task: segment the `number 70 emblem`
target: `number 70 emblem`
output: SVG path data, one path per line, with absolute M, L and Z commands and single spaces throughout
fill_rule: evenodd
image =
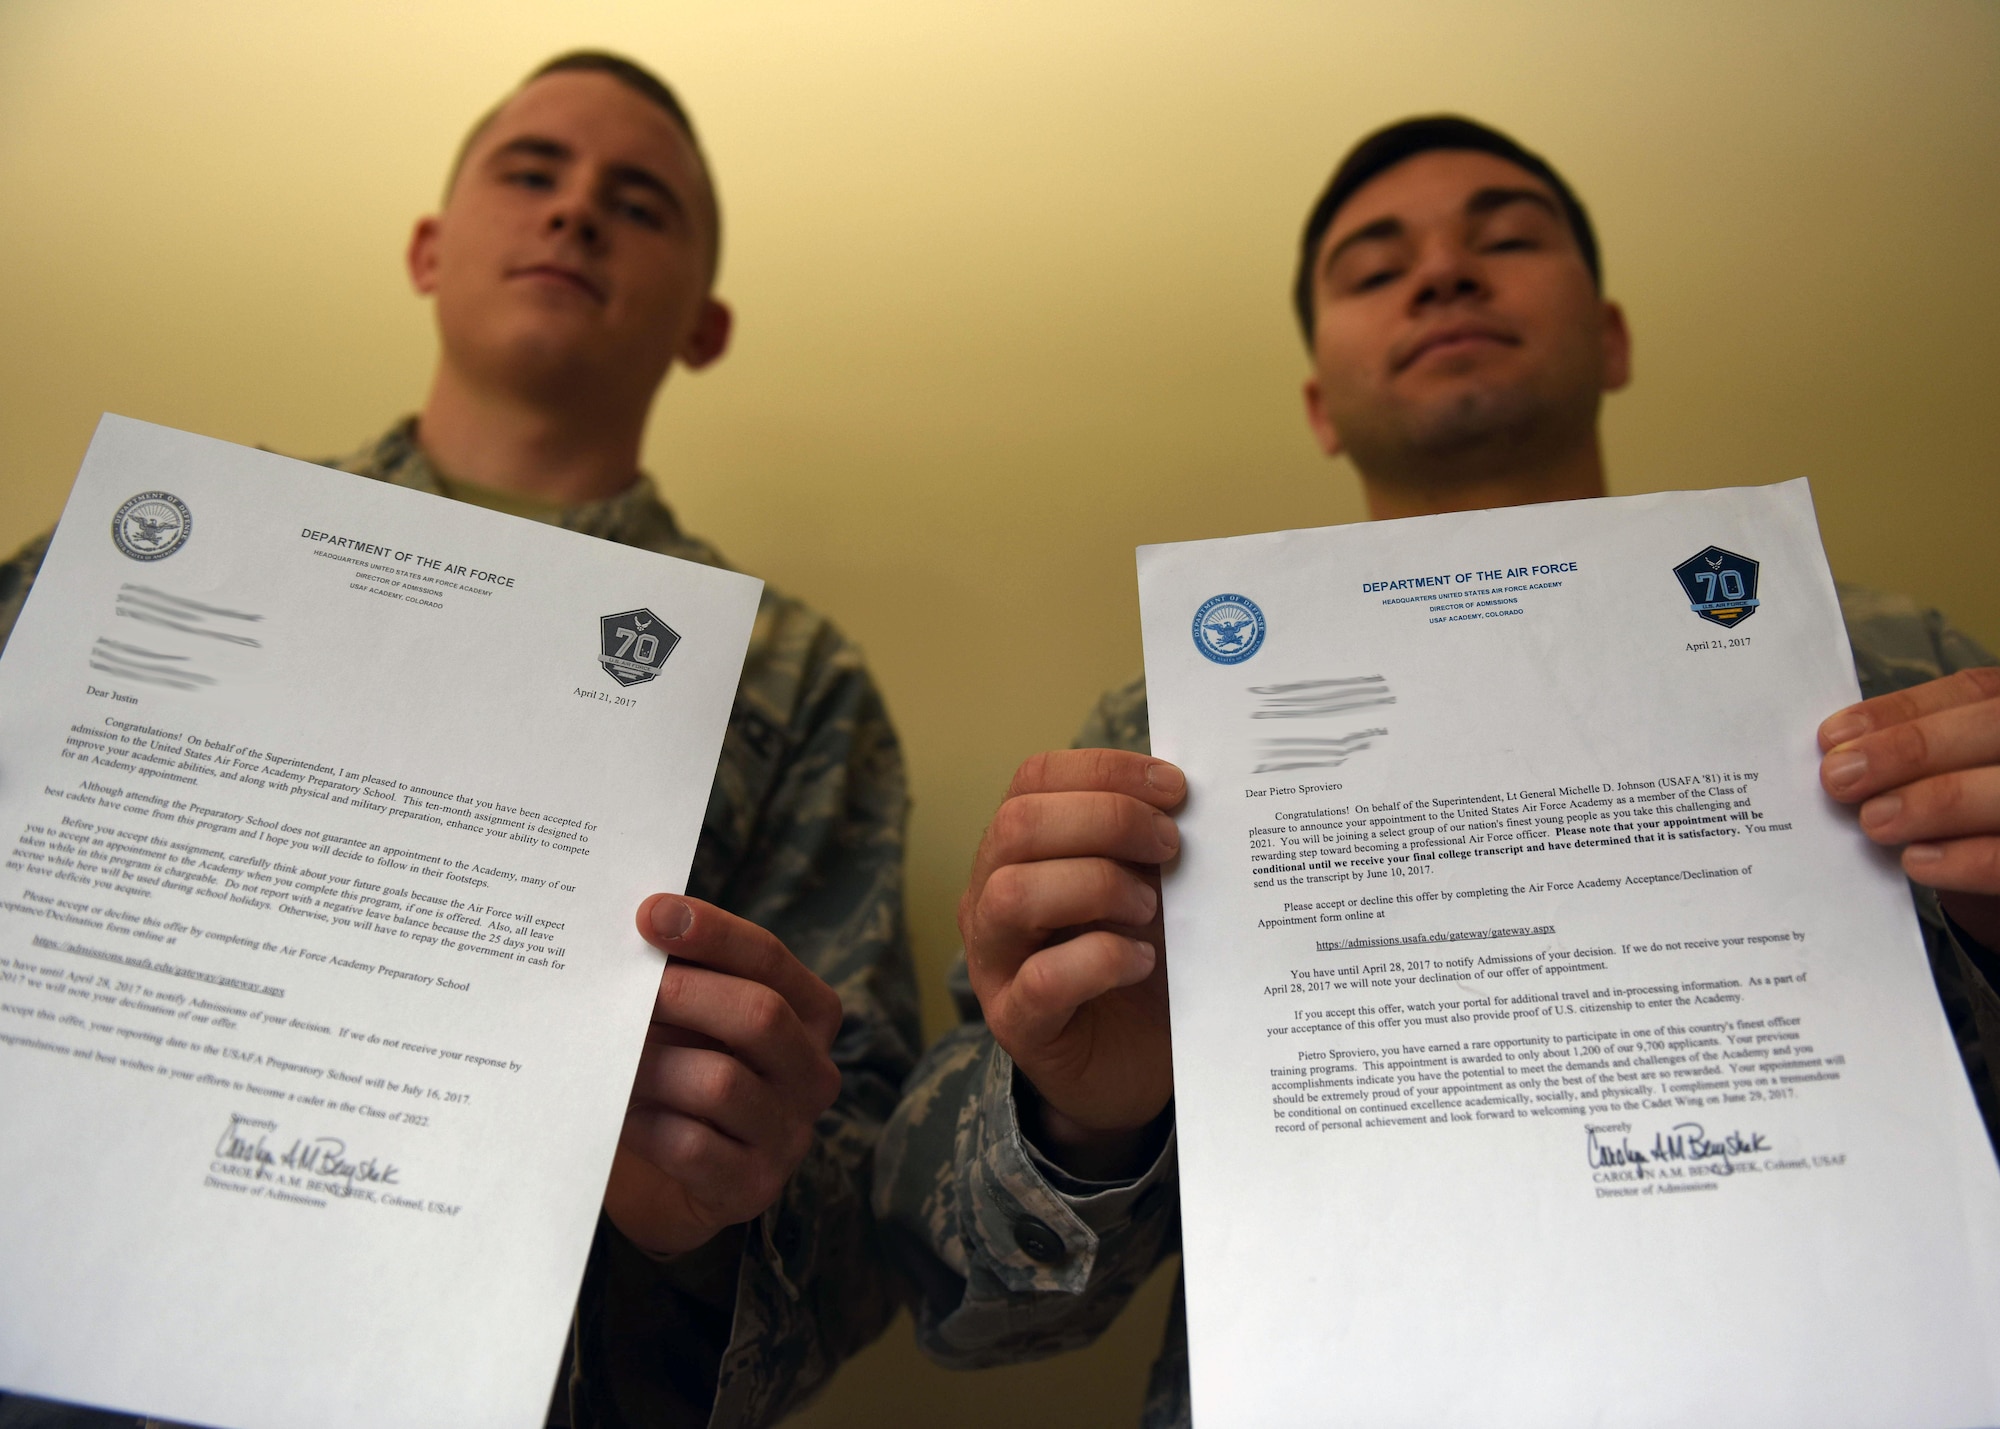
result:
M 1758 596 L 1759 561 L 1711 545 L 1674 568 L 1674 572 L 1688 598 L 1693 612 L 1702 619 L 1727 627 L 1733 627 L 1754 614 L 1760 604 Z
M 622 686 L 630 686 L 654 679 L 680 640 L 680 636 L 649 610 L 643 608 L 600 617 L 601 638 L 599 664 Z

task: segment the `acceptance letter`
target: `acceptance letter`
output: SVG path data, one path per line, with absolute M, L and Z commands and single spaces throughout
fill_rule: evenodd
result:
M 759 595 L 757 581 L 198 437 L 109 416 L 100 425 L 0 672 L 0 1384 L 24 1392 L 218 1426 L 542 1424 L 659 973 L 632 920 L 644 894 L 684 886 Z
M 1817 787 L 1816 725 L 1859 693 L 1805 482 L 1776 487 L 1578 502 L 1145 548 L 1139 561 L 1153 749 L 1188 772 L 1182 858 L 1165 881 L 1195 1422 L 1201 1425 L 1868 1425 L 1936 1429 L 2000 1423 L 2000 1178 L 1935 993 L 1905 881 Z

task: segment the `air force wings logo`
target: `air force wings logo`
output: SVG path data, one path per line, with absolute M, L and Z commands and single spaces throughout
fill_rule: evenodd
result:
M 1754 614 L 1759 605 L 1758 592 L 1759 562 L 1711 545 L 1674 568 L 1674 572 L 1690 601 L 1692 610 L 1702 619 L 1726 627 L 1734 627 Z
M 680 640 L 680 636 L 649 610 L 638 609 L 600 617 L 601 637 L 599 663 L 616 682 L 627 687 L 654 679 Z
M 1265 617 L 1259 607 L 1247 597 L 1235 594 L 1220 594 L 1205 601 L 1194 616 L 1192 633 L 1196 649 L 1208 659 L 1220 664 L 1238 664 L 1250 658 L 1261 647 L 1266 633 Z
M 161 560 L 173 554 L 185 544 L 191 533 L 192 523 L 190 510 L 181 499 L 166 491 L 149 491 L 134 496 L 119 507 L 113 518 L 111 532 L 115 545 L 127 558 L 147 562 Z

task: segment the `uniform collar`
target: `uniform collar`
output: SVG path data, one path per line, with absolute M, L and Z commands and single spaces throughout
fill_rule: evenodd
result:
M 660 551 L 707 564 L 722 564 L 711 547 L 684 534 L 670 508 L 660 499 L 649 477 L 642 473 L 622 492 L 607 498 L 571 506 L 553 506 L 536 518 L 580 533 Z M 449 496 L 444 478 L 417 441 L 417 416 L 403 417 L 384 434 L 350 454 L 324 464 L 362 476 L 437 495 Z

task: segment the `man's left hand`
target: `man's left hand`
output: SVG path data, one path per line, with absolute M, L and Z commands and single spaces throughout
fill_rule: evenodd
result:
M 1940 901 L 1955 922 L 1986 947 L 2000 950 L 2000 668 L 1975 668 L 1849 707 L 1826 720 L 1819 729 L 1822 785 L 1839 802 L 1859 805 L 1859 826 L 1877 844 L 1902 847 L 1901 865 L 1912 881 L 1940 890 Z
M 604 1201 L 610 1220 L 635 1244 L 658 1255 L 693 1250 L 730 1225 L 753 1220 L 775 1202 L 812 1145 L 815 1122 L 839 1094 L 841 1077 L 829 1054 L 843 1015 L 837 995 L 768 931 L 700 900 L 663 894 L 646 899 L 637 912 L 638 929 L 650 944 L 668 954 Z

